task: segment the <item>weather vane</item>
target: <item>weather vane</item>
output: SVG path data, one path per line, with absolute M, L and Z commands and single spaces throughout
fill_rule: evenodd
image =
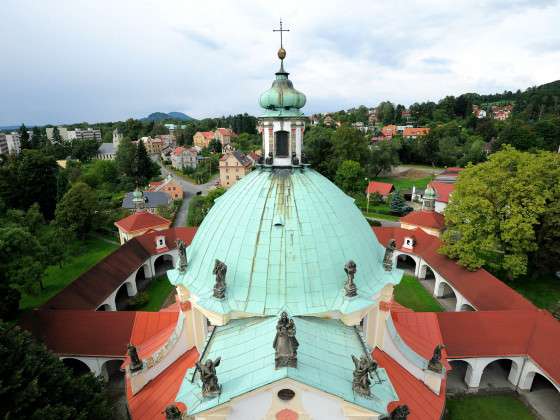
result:
M 280 32 L 281 49 L 283 49 L 283 32 L 288 32 L 291 30 L 287 29 L 283 29 L 283 26 L 281 18 L 280 21 L 280 28 L 278 29 L 273 29 L 273 32 Z

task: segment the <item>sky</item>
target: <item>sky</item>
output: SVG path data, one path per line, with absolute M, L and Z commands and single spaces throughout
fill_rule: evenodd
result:
M 196 118 L 214 117 L 245 112 L 259 116 L 258 97 L 270 85 L 279 66 L 277 55 L 279 35 L 272 32 L 281 17 L 290 32 L 284 35 L 284 46 L 287 51 L 285 66 L 296 88 L 307 95 L 306 114 L 334 111 L 360 105 L 374 106 L 385 99 L 406 105 L 468 92 L 491 93 L 521 89 L 560 79 L 560 0 L 443 1 L 437 0 L 272 1 L 102 0 L 0 0 L 1 23 L 0 28 L 0 126 L 24 123 L 31 125 L 111 121 L 143 117 L 154 111 L 180 111 Z

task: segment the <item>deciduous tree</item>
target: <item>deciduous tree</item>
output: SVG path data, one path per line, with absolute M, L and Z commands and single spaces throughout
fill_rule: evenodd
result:
M 93 228 L 94 219 L 97 208 L 97 201 L 95 193 L 88 185 L 82 182 L 76 182 L 68 191 L 57 205 L 55 222 L 57 226 L 68 229 L 75 233 L 80 238 L 84 238 Z

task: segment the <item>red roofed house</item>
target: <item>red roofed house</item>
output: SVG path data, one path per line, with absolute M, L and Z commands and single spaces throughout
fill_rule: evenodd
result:
M 202 149 L 206 148 L 208 147 L 210 142 L 215 138 L 214 136 L 214 132 L 210 131 L 206 131 L 202 132 L 196 132 L 194 136 L 193 137 L 193 145 Z
M 428 134 L 430 130 L 430 128 L 426 127 L 405 127 L 403 133 L 403 138 L 410 138 L 414 139 L 418 137 L 424 136 Z
M 144 234 L 149 231 L 156 231 L 168 229 L 171 225 L 172 222 L 162 217 L 150 212 L 140 211 L 121 219 L 114 223 L 119 231 L 119 237 L 121 245 L 133 238 Z
M 175 181 L 170 174 L 166 179 L 162 181 L 158 181 L 150 182 L 148 191 L 161 191 L 165 192 L 170 195 L 173 200 L 178 200 L 183 199 L 183 190 L 179 183 Z
M 241 152 L 236 150 L 229 150 L 224 153 L 219 162 L 220 184 L 223 188 L 228 188 L 251 171 L 254 161 L 250 158 Z
M 181 147 L 176 147 L 171 154 L 171 163 L 174 168 L 180 170 L 187 168 L 196 169 L 198 162 L 198 150 L 194 147 L 189 148 Z
M 222 146 L 223 147 L 226 145 L 231 143 L 231 139 L 235 136 L 235 134 L 232 129 L 228 128 L 217 128 L 214 132 L 214 139 L 218 140 Z
M 374 194 L 376 193 L 380 195 L 385 201 L 394 189 L 394 184 L 375 181 L 370 181 L 366 189 L 366 193 L 368 201 L 370 198 L 370 194 Z
M 454 184 L 436 181 L 434 181 L 428 184 L 435 192 L 436 196 L 435 201 L 435 211 L 439 213 L 443 213 L 446 207 L 450 200 L 450 196 L 454 189 Z
M 388 125 L 383 127 L 382 127 L 381 131 L 383 136 L 386 138 L 391 138 L 397 135 L 397 126 L 395 125 Z

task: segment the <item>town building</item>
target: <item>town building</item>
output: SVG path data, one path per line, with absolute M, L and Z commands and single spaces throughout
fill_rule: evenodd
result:
M 476 118 L 480 119 L 485 118 L 487 117 L 487 113 L 485 109 L 481 108 L 479 105 L 475 105 L 473 104 L 472 108 L 472 112 L 475 116 Z
M 121 245 L 133 238 L 144 234 L 151 231 L 159 231 L 169 229 L 171 225 L 171 221 L 152 213 L 144 211 L 140 211 L 119 220 L 114 223 L 119 232 L 119 237 Z
M 194 136 L 193 137 L 193 145 L 202 149 L 207 148 L 212 140 L 214 139 L 214 132 L 210 131 L 204 131 L 202 132 L 196 132 Z
M 187 168 L 195 169 L 198 165 L 198 161 L 200 160 L 198 148 L 194 147 L 189 148 L 180 146 L 174 149 L 170 154 L 171 164 L 174 168 L 179 170 L 183 170 Z
M 251 171 L 254 161 L 246 155 L 241 152 L 234 150 L 227 150 L 220 159 L 219 163 L 220 185 L 223 187 L 228 188 Z
M 366 193 L 368 202 L 371 194 L 378 194 L 382 199 L 386 201 L 390 195 L 394 190 L 393 184 L 389 183 L 382 182 L 376 181 L 370 181 L 366 189 Z
M 430 131 L 431 130 L 427 127 L 405 127 L 403 131 L 403 138 L 407 139 L 411 138 L 414 139 L 427 135 Z
M 183 199 L 183 190 L 180 184 L 176 181 L 175 181 L 171 175 L 169 175 L 162 181 L 154 181 L 149 183 L 149 187 L 148 192 L 154 192 L 161 191 L 167 193 L 174 200 L 179 200 Z
M 454 189 L 454 183 L 449 183 L 433 181 L 427 185 L 435 192 L 435 211 L 439 213 L 443 213 L 446 207 L 450 201 L 451 195 Z
M 96 159 L 101 160 L 114 160 L 118 151 L 118 147 L 123 137 L 122 133 L 116 127 L 113 131 L 112 143 L 101 143 L 97 151 Z
M 513 109 L 513 105 L 509 104 L 507 105 L 503 105 L 501 106 L 495 105 L 491 107 L 492 117 L 497 120 L 504 121 L 509 118 Z
M 382 126 L 381 132 L 383 136 L 384 137 L 389 139 L 397 135 L 398 134 L 397 127 L 397 126 L 393 124 L 391 125 L 387 125 L 383 127 Z
M 229 144 L 231 143 L 232 138 L 236 136 L 232 129 L 228 128 L 217 128 L 214 132 L 214 139 L 220 142 L 221 146 L 224 147 Z
M 70 130 L 65 127 L 59 126 L 57 128 L 61 138 L 65 142 L 76 140 L 92 140 L 101 141 L 102 139 L 101 130 L 88 127 L 87 129 L 83 129 L 77 128 L 73 130 Z M 54 138 L 54 127 L 47 127 L 46 130 L 47 139 L 52 142 Z
M 4 155 L 9 153 L 9 150 L 7 141 L 6 136 L 4 133 L 0 133 L 0 155 L 3 154 L 5 154 Z
M 168 207 L 171 202 L 171 196 L 164 192 L 160 191 L 147 191 L 143 192 L 138 187 L 134 192 L 130 192 L 126 194 L 123 200 L 122 207 L 130 210 L 134 212 L 145 211 L 152 213 L 156 213 L 157 209 L 161 207 Z
M 20 134 L 17 132 L 13 132 L 9 133 L 0 133 L 0 154 L 11 154 L 15 155 L 19 154 L 21 149 L 20 140 Z
M 159 138 L 157 137 L 153 138 L 148 136 L 144 136 L 139 140 L 143 142 L 147 152 L 149 155 L 160 154 L 164 146 L 164 142 Z

